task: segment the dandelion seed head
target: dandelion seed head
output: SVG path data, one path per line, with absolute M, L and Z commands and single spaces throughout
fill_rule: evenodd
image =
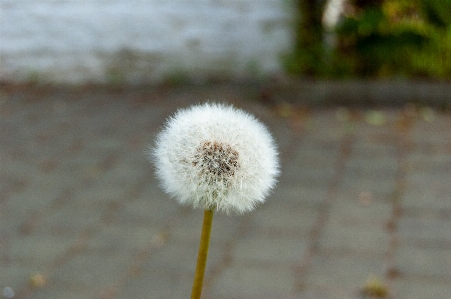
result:
M 208 103 L 180 110 L 168 120 L 163 130 L 157 137 L 155 145 L 149 152 L 149 156 L 156 166 L 156 173 L 165 191 L 182 204 L 191 204 L 194 208 L 211 209 L 221 211 L 242 213 L 253 209 L 256 204 L 263 202 L 266 196 L 275 185 L 279 167 L 276 147 L 271 135 L 264 125 L 251 115 L 232 106 Z

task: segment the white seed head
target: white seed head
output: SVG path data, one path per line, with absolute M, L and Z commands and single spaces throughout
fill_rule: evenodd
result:
M 275 185 L 279 169 L 278 155 L 274 141 L 266 127 L 250 114 L 230 106 L 206 103 L 208 104 L 198 105 L 179 111 L 167 121 L 166 125 L 157 137 L 155 147 L 149 151 L 149 156 L 156 166 L 156 173 L 165 191 L 175 198 L 182 204 L 191 204 L 194 208 L 211 209 L 221 211 L 242 213 L 253 209 L 257 203 L 263 202 L 270 191 Z

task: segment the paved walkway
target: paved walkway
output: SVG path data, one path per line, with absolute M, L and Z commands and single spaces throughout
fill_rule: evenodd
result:
M 243 87 L 217 86 L 209 88 L 166 88 L 131 90 L 71 89 L 4 90 L 0 92 L 0 290 L 5 298 L 38 299 L 189 298 L 203 212 L 182 207 L 165 195 L 158 186 L 144 152 L 167 117 L 180 107 L 210 99 L 230 102 L 253 113 L 269 126 L 280 146 L 282 169 L 279 185 L 267 201 L 253 212 L 240 216 L 215 215 L 203 297 L 207 299 L 338 299 L 342 298 L 449 299 L 451 291 L 451 113 L 410 106 L 374 111 L 369 109 L 351 110 L 336 107 L 309 109 L 287 105 L 265 106 L 255 101 L 256 93 Z

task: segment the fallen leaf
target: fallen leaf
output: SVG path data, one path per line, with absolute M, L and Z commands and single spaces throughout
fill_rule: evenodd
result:
M 380 126 L 385 124 L 387 120 L 385 115 L 383 112 L 375 111 L 369 111 L 371 112 L 367 112 L 365 116 L 365 119 L 368 124 L 376 126 Z
M 362 286 L 362 291 L 363 295 L 371 297 L 380 298 L 387 298 L 388 296 L 388 289 L 386 285 L 376 276 L 372 275 L 371 274 L 364 284 L 363 288 Z
M 433 122 L 435 119 L 435 113 L 433 109 L 428 107 L 427 107 L 420 109 L 420 115 L 423 120 L 427 122 Z
M 37 274 L 33 274 L 30 278 L 30 283 L 31 287 L 36 288 L 40 288 L 46 285 L 47 281 L 46 276 L 40 273 L 35 273 Z
M 162 247 L 163 246 L 168 242 L 169 238 L 169 233 L 165 230 L 164 230 L 152 237 L 151 242 L 152 246 L 156 248 Z

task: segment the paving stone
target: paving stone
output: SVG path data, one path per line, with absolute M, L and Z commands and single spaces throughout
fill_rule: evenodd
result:
M 344 193 L 337 195 L 331 204 L 329 215 L 329 222 L 333 225 L 337 224 L 351 226 L 358 226 L 362 228 L 367 228 L 382 229 L 386 224 L 392 215 L 392 206 L 387 202 L 385 198 L 381 198 L 369 192 L 362 192 L 354 194 Z
M 291 237 L 289 238 L 280 237 L 254 236 L 255 235 L 247 237 L 236 244 L 234 250 L 232 257 L 235 261 L 240 262 L 246 261 L 258 264 L 262 263 L 290 264 L 294 264 L 301 259 L 307 248 L 307 240 L 297 240 Z
M 283 172 L 293 173 L 297 173 L 301 175 L 311 175 L 315 177 L 325 176 L 326 178 L 332 176 L 334 172 L 335 163 L 339 150 L 338 148 L 324 149 L 313 147 L 311 148 L 301 147 L 297 149 L 295 158 L 291 162 L 290 164 L 283 168 Z
M 361 177 L 373 179 L 377 180 L 383 178 L 394 180 L 396 177 L 398 170 L 398 164 L 395 157 L 386 156 L 380 157 L 372 155 L 373 156 L 368 155 L 368 156 L 358 158 L 354 157 L 348 160 L 346 163 L 344 175 L 346 177 L 358 178 Z
M 343 287 L 337 286 L 322 285 L 320 286 L 310 286 L 304 286 L 300 293 L 287 298 L 292 299 L 290 298 L 297 299 L 363 299 L 359 291 L 354 289 L 350 290 Z
M 75 238 L 64 238 L 60 236 L 53 236 L 49 234 L 35 234 L 31 235 L 18 237 L 9 240 L 7 244 L 6 257 L 13 260 L 25 261 L 33 265 L 46 267 L 44 266 L 51 264 L 52 261 L 59 257 L 63 256 L 66 251 L 72 246 L 75 241 Z
M 125 253 L 130 251 L 135 253 L 137 253 L 153 246 L 160 246 L 156 243 L 161 233 L 163 235 L 165 231 L 157 227 L 146 227 L 135 225 L 119 225 L 115 224 L 109 225 L 101 224 L 96 227 L 96 232 L 88 239 L 86 246 L 86 251 L 94 250 L 98 252 L 109 253 Z
M 450 297 L 451 291 L 451 283 L 447 282 L 426 281 L 418 280 L 412 280 L 401 278 L 395 280 L 392 284 L 393 292 L 395 298 L 400 299 L 421 299 L 426 298 L 445 299 Z
M 362 136 L 361 138 L 356 138 L 351 148 L 351 160 L 355 163 L 363 162 L 367 165 L 376 166 L 380 166 L 371 162 L 380 161 L 384 163 L 383 165 L 391 169 L 397 164 L 395 159 L 398 153 L 397 143 L 399 139 L 395 139 L 392 133 L 384 133 L 388 135 L 371 135 L 368 137 L 369 141 Z
M 408 174 L 407 178 L 407 182 L 411 184 L 417 188 L 428 188 L 432 189 L 441 188 L 449 191 L 449 185 L 448 183 L 451 179 L 451 174 L 448 169 L 451 169 L 451 163 L 448 165 L 438 165 L 434 167 L 430 170 L 417 170 L 413 172 Z
M 106 172 L 103 180 L 112 184 L 121 185 L 126 185 L 133 181 L 140 182 L 147 174 L 151 172 L 151 164 L 147 162 L 144 158 L 144 153 L 143 158 L 140 164 L 140 166 L 134 165 L 128 161 L 120 161 L 114 165 L 111 169 Z
M 70 286 L 75 289 L 82 290 L 85 288 L 94 288 L 98 289 L 104 286 L 112 285 L 122 278 L 127 272 L 128 268 L 132 266 L 132 258 L 129 256 L 121 254 L 100 254 L 80 254 L 72 258 L 66 263 L 50 275 L 50 279 L 54 284 Z
M 332 176 L 327 174 L 311 172 L 312 173 L 306 174 L 299 173 L 299 175 L 296 180 L 299 187 L 303 187 L 319 189 L 326 189 L 327 191 L 327 187 L 330 183 L 332 179 Z M 292 179 L 297 177 L 293 176 L 292 176 L 291 180 L 288 180 L 288 182 L 292 182 Z
M 451 251 L 451 222 L 447 220 L 426 217 L 424 218 L 410 218 L 404 217 L 399 220 L 398 225 L 398 233 L 400 238 L 403 239 L 420 242 L 424 241 L 425 243 L 432 244 L 442 243 L 443 244 L 449 244 L 450 249 Z
M 70 173 L 72 176 L 77 177 L 85 178 L 92 177 L 96 177 L 104 173 L 104 171 L 101 167 L 102 159 L 104 157 L 82 156 L 78 156 L 63 160 L 61 164 L 56 170 L 65 173 Z
M 310 266 L 311 267 L 306 277 L 302 282 L 303 285 L 309 286 L 313 286 L 326 289 L 335 288 L 352 294 L 358 293 L 365 282 L 370 276 L 384 277 L 384 256 L 360 256 L 352 254 L 348 256 L 332 255 L 322 255 L 314 257 Z
M 295 149 L 295 156 L 288 161 L 289 163 L 283 165 L 281 178 L 285 176 L 298 179 L 300 184 L 304 181 L 318 181 L 317 185 L 322 182 L 327 184 L 334 171 L 335 161 L 338 151 L 335 149 L 322 149 L 317 146 L 309 148 L 301 145 L 300 147 Z
M 88 299 L 92 299 L 96 298 L 94 297 L 88 292 L 85 289 L 84 293 L 83 290 L 72 291 L 64 289 L 59 289 L 54 287 L 50 285 L 49 287 L 40 288 L 36 290 L 31 294 L 29 298 L 32 299 L 58 299 L 62 298 L 69 299 L 80 299 L 84 298 Z
M 60 194 L 62 189 L 66 189 L 72 187 L 79 186 L 82 182 L 80 178 L 75 176 L 71 173 L 57 170 L 53 170 L 55 171 L 44 173 L 39 173 L 39 175 L 34 175 L 32 179 L 27 186 L 27 189 L 29 189 L 33 192 L 46 192 L 50 194 Z
M 445 115 L 442 115 L 436 118 L 435 118 L 433 122 L 418 122 L 413 128 L 410 137 L 414 142 L 422 144 L 426 143 L 435 145 L 437 144 L 446 145 L 450 138 L 449 135 L 445 135 L 442 133 L 447 131 L 445 130 L 449 130 L 449 118 L 443 116 Z
M 36 231 L 57 231 L 71 236 L 74 233 L 79 233 L 86 229 L 94 226 L 101 221 L 103 214 L 108 207 L 98 206 L 92 203 L 88 204 L 84 203 L 80 203 L 69 199 L 69 202 L 60 209 L 46 216 L 36 226 Z
M 18 154 L 16 153 L 9 153 L 5 152 L 0 154 L 2 165 L 1 167 L 2 175 L 8 175 L 8 177 L 13 177 L 18 178 L 27 177 L 31 175 L 31 174 L 35 174 L 39 173 L 39 169 L 36 161 L 31 162 L 25 160 L 30 158 L 29 157 L 25 159 L 20 158 L 16 158 L 13 154 Z
M 445 145 L 434 143 L 426 143 L 416 146 L 411 150 L 406 158 L 406 161 L 411 168 L 411 170 L 429 170 L 433 173 L 438 170 L 442 170 L 449 166 L 451 159 L 447 153 L 448 148 L 449 150 L 449 143 L 450 141 L 446 139 L 442 141 Z M 424 171 L 427 173 L 430 171 Z
M 274 200 L 264 204 L 253 212 L 252 222 L 253 230 L 258 234 L 266 234 L 269 236 L 297 236 L 301 238 L 301 236 L 307 236 L 314 228 L 318 217 L 318 207 L 313 207 L 306 204 L 301 200 L 298 202 L 278 200 Z
M 345 192 L 369 192 L 385 198 L 388 198 L 394 191 L 396 187 L 395 179 L 387 177 L 383 176 L 380 176 L 369 178 L 359 176 L 355 176 L 351 177 L 349 176 L 345 176 L 340 184 L 340 188 Z
M 93 187 L 80 189 L 73 195 L 73 200 L 82 203 L 91 204 L 106 205 L 113 202 L 118 201 L 123 201 L 127 199 L 127 193 L 131 187 L 128 185 L 125 187 L 115 184 L 99 184 Z
M 26 213 L 38 211 L 44 209 L 56 199 L 59 195 L 60 190 L 56 189 L 47 191 L 36 190 L 29 188 L 25 191 L 11 195 L 7 203 L 7 208 L 15 211 L 20 210 L 19 214 L 20 213 Z
M 387 233 L 383 230 L 381 226 L 377 227 L 353 225 L 344 225 L 329 223 L 324 229 L 320 237 L 319 242 L 320 250 L 326 250 L 328 251 L 333 250 L 357 253 L 361 252 L 366 253 L 383 254 L 388 250 L 389 240 Z
M 273 205 L 271 204 L 280 205 L 285 203 L 285 202 L 298 204 L 301 206 L 308 208 L 315 208 L 319 206 L 326 199 L 328 195 L 327 188 L 323 188 L 319 188 L 312 186 L 301 185 L 297 182 L 293 185 L 283 180 L 276 188 L 273 194 L 269 197 L 264 205 Z M 327 185 L 324 182 L 324 187 Z
M 301 161 L 308 162 L 313 161 L 318 162 L 323 161 L 327 166 L 327 163 L 333 163 L 335 155 L 329 155 L 339 152 L 341 146 L 340 142 L 343 137 L 342 135 L 335 136 L 334 138 L 326 138 L 323 136 L 319 136 L 320 132 L 319 131 L 315 133 L 309 132 L 299 138 L 298 142 L 298 146 L 294 149 L 295 153 L 294 159 Z
M 199 240 L 193 240 L 193 242 L 181 242 L 178 240 L 174 240 L 170 239 L 165 246 L 151 252 L 149 258 L 142 266 L 142 268 L 148 271 L 175 272 L 182 272 L 194 275 L 198 250 Z M 209 268 L 220 261 L 223 252 L 220 246 L 211 246 L 209 250 L 207 262 Z
M 292 269 L 288 267 L 284 268 L 263 268 L 256 266 L 250 266 L 234 264 L 229 267 L 216 279 L 211 287 L 210 293 L 212 298 L 246 299 L 269 298 L 286 298 L 292 291 L 295 283 Z
M 420 248 L 409 245 L 401 245 L 397 250 L 395 254 L 395 266 L 402 274 L 409 275 L 427 276 L 432 278 L 451 279 L 451 255 L 449 249 L 425 248 Z
M 402 196 L 401 204 L 403 208 L 410 209 L 425 210 L 429 210 L 442 211 L 451 210 L 451 201 L 449 198 L 448 186 L 442 185 L 443 184 L 438 182 L 425 186 L 422 184 L 418 185 L 413 183 L 409 183 L 408 188 Z
M 192 244 L 198 244 L 200 238 L 203 218 L 203 212 L 200 210 L 192 210 L 187 208 L 187 214 L 182 217 L 184 218 L 177 219 L 171 230 L 170 235 L 171 239 L 173 239 Z M 213 216 L 213 220 L 210 239 L 210 245 L 214 244 L 223 245 L 229 242 L 231 238 L 233 238 L 240 223 L 244 219 L 239 215 L 231 215 L 229 216 L 218 213 Z
M 123 298 L 146 299 L 151 298 L 160 299 L 189 298 L 191 294 L 191 289 L 193 278 L 192 274 L 189 274 L 185 272 L 175 271 L 168 272 L 160 269 L 155 269 L 145 273 L 127 281 L 125 285 L 120 289 L 114 298 Z
M 145 199 L 142 195 L 138 200 L 130 200 L 127 204 L 127 199 L 121 200 L 120 203 L 125 203 L 113 216 L 112 222 L 121 223 L 139 223 L 151 225 L 156 223 L 160 223 L 168 219 L 179 210 L 180 206 L 174 201 L 166 196 L 165 197 L 159 196 L 153 196 L 152 194 L 146 193 Z
M 229 215 L 217 213 L 214 215 L 211 234 L 210 239 L 211 244 L 223 245 L 232 241 L 236 236 L 240 227 L 245 219 L 243 215 Z M 200 223 L 196 226 L 197 232 L 193 233 L 198 235 L 196 240 L 199 240 L 201 231 L 201 225 Z M 197 215 L 193 217 L 198 217 L 197 213 L 201 211 L 192 211 Z

